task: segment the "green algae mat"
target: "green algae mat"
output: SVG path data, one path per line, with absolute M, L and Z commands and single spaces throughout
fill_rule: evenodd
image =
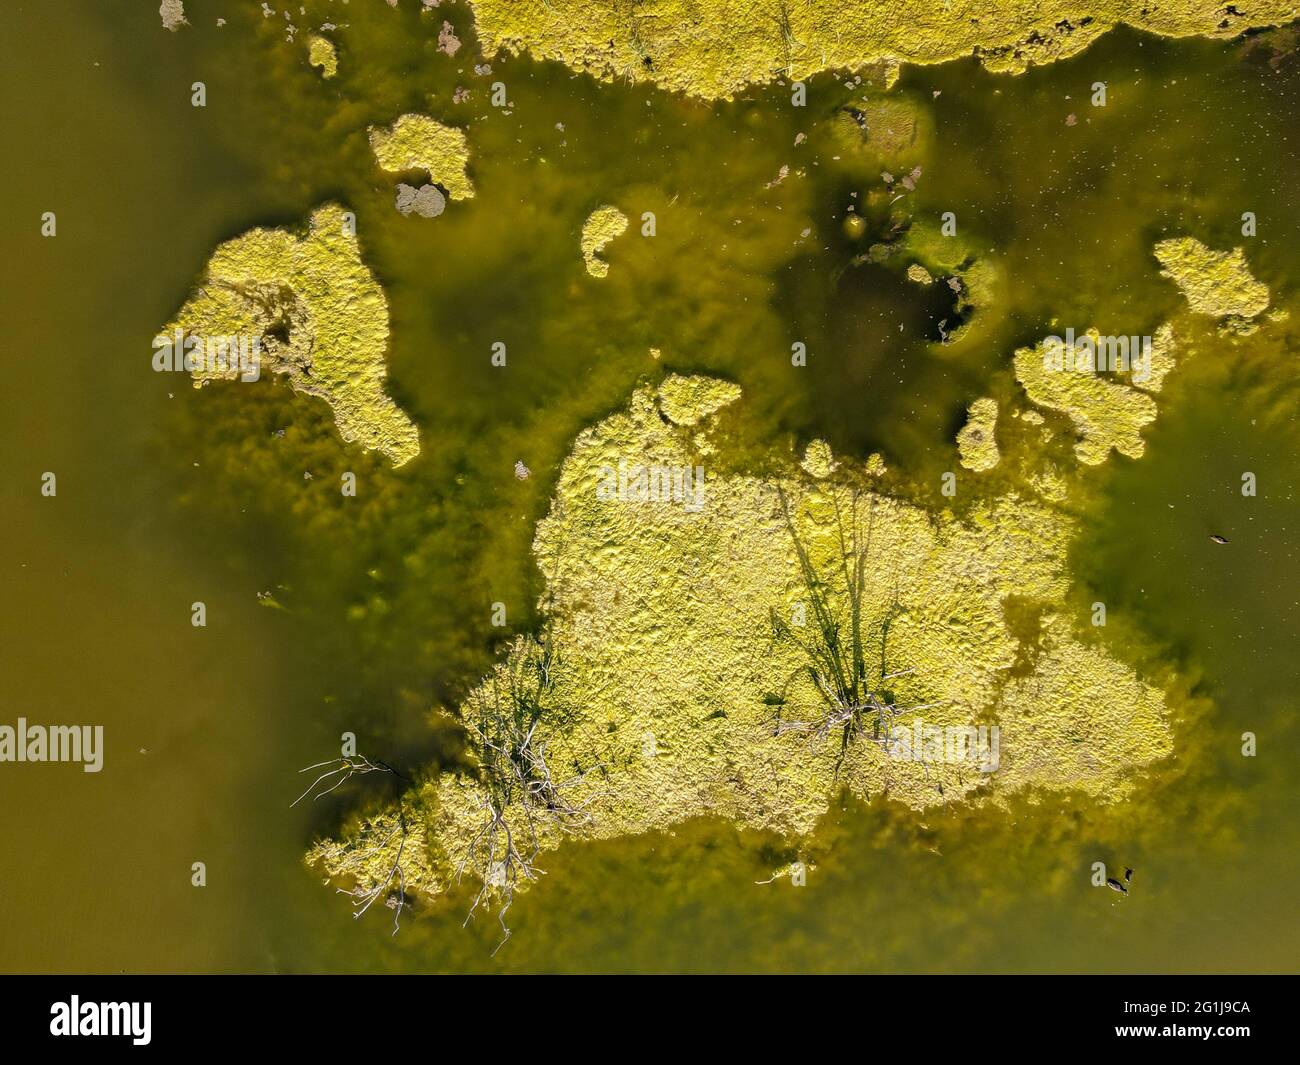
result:
M 13 324 L 3 408 L 6 605 L 0 637 L 0 855 L 5 856 L 0 968 L 19 971 L 535 972 L 1270 972 L 1296 969 L 1300 499 L 1300 8 L 1289 2 L 1004 3 L 831 0 L 313 0 L 297 5 L 166 0 L 159 6 L 55 2 L 1 13 L 5 320 Z

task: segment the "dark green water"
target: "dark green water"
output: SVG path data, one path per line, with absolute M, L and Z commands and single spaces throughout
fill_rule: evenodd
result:
M 1003 266 L 1005 289 L 959 356 L 937 357 L 927 343 L 947 309 L 882 267 L 855 267 L 841 220 L 863 183 L 826 134 L 826 117 L 856 93 L 822 74 L 799 111 L 779 87 L 719 106 L 575 76 L 557 65 L 497 59 L 483 78 L 467 11 L 456 5 L 422 21 L 412 3 L 309 4 L 303 27 L 338 21 L 340 76 L 325 83 L 304 63 L 305 44 L 250 4 L 191 2 L 182 32 L 162 31 L 154 3 L 17 3 L 0 13 L 4 320 L 10 327 L 0 401 L 1 718 L 104 723 L 106 768 L 0 765 L 0 967 L 11 970 L 1294 970 L 1297 966 L 1296 593 L 1300 224 L 1300 64 L 1243 59 L 1237 45 L 1112 34 L 1079 58 L 1016 78 L 992 77 L 970 62 L 905 71 L 899 90 L 929 109 L 936 134 L 911 210 L 917 218 L 955 210 L 967 241 Z M 372 754 L 408 768 L 457 757 L 456 730 L 435 716 L 484 672 L 502 635 L 488 621 L 495 600 L 526 628 L 540 584 L 528 546 L 572 437 L 666 370 L 715 372 L 740 382 L 755 440 L 828 438 L 839 452 L 879 450 L 926 495 L 954 460 L 953 435 L 971 398 L 1012 395 L 1011 352 L 1067 323 L 1149 334 L 1181 305 L 1149 253 L 1160 237 L 1188 231 L 1216 248 L 1238 245 L 1244 210 L 1260 218 L 1247 258 L 1296 324 L 1228 346 L 1207 331 L 1200 356 L 1170 377 L 1142 461 L 1113 460 L 1081 483 L 1076 600 L 1108 602 L 1110 648 L 1175 688 L 1175 753 L 1124 803 L 1102 808 L 1057 795 L 1001 811 L 954 808 L 920 817 L 882 803 L 838 810 L 810 844 L 817 864 L 806 889 L 752 884 L 790 857 L 773 841 L 700 820 L 671 835 L 565 848 L 510 913 L 515 937 L 494 959 L 495 925 L 460 927 L 468 900 L 454 896 L 390 937 L 386 914 L 354 923 L 345 902 L 300 865 L 306 845 L 377 794 L 359 787 L 292 811 L 300 766 L 331 756 L 346 729 Z M 256 225 L 296 224 L 330 198 L 356 211 L 363 254 L 391 303 L 390 392 L 421 428 L 422 455 L 400 471 L 340 443 L 327 407 L 274 381 L 197 390 L 149 368 L 149 340 L 182 302 L 215 245 Z M 430 223 L 396 215 L 390 178 L 374 168 L 364 130 L 414 110 L 468 128 L 477 195 Z M 583 218 L 608 201 L 635 223 L 609 250 L 610 277 L 592 284 L 576 251 Z M 1129 899 L 1089 886 L 1095 860 L 1137 869 Z M 446 14 L 466 44 L 454 60 L 435 51 L 436 26 Z M 363 492 L 345 503 L 335 488 L 342 470 L 357 471 Z M 488 106 L 489 82 L 508 84 L 510 113 Z M 511 353 L 504 377 L 487 359 L 498 339 Z M 798 339 L 812 356 L 794 375 L 787 353 Z M 1241 732 L 1258 734 L 1259 757 L 1240 757 Z M 640 212 L 656 212 L 657 236 L 638 236 Z M 208 627 L 190 627 L 192 601 L 207 603 Z M 45 210 L 58 212 L 57 238 L 39 236 Z M 1243 470 L 1257 473 L 1259 496 L 1239 495 Z M 1096 80 L 1108 83 L 1107 108 L 1087 104 Z M 207 863 L 208 886 L 190 887 L 191 862 Z M 45 470 L 58 472 L 58 497 L 38 493 Z M 190 107 L 193 81 L 207 83 L 208 107 Z M 769 189 L 782 164 L 804 171 Z

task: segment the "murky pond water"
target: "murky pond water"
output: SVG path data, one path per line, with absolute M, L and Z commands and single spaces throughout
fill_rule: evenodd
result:
M 325 83 L 304 61 L 304 44 L 251 4 L 192 2 L 188 29 L 167 34 L 153 4 L 10 4 L 0 18 L 0 105 L 8 159 L 0 173 L 5 387 L 1 390 L 0 717 L 102 722 L 108 742 L 102 774 L 67 766 L 0 766 L 0 967 L 12 970 L 1294 970 L 1297 962 L 1296 717 L 1300 300 L 1300 62 L 1243 55 L 1239 42 L 1167 41 L 1120 30 L 1076 58 L 1011 79 L 966 62 L 905 70 L 896 92 L 920 104 L 932 126 L 912 213 L 955 212 L 971 247 L 999 262 L 1004 281 L 972 340 L 945 358 L 931 344 L 952 303 L 860 258 L 872 239 L 845 233 L 849 206 L 870 217 L 865 182 L 828 133 L 827 116 L 861 92 L 831 73 L 813 78 L 804 110 L 779 86 L 713 106 L 626 84 L 602 85 L 554 64 L 506 58 L 480 76 L 468 10 L 447 10 L 466 46 L 452 59 L 436 51 L 436 25 L 409 5 L 311 3 L 301 25 L 338 22 L 339 76 Z M 826 439 L 842 454 L 881 452 L 929 502 L 971 399 L 1014 392 L 1011 352 L 1072 321 L 1117 334 L 1151 334 L 1182 299 L 1150 257 L 1155 240 L 1189 231 L 1216 248 L 1240 244 L 1243 211 L 1259 218 L 1246 256 L 1295 323 L 1226 345 L 1212 331 L 1168 382 L 1141 461 L 1112 458 L 1070 499 L 1085 528 L 1073 551 L 1077 606 L 1109 604 L 1108 648 L 1175 691 L 1174 756 L 1148 773 L 1130 800 L 1102 807 L 1065 794 L 919 815 L 881 801 L 837 808 L 812 841 L 809 886 L 754 885 L 790 856 L 777 841 L 703 819 L 668 835 L 564 847 L 510 914 L 515 936 L 498 955 L 492 920 L 462 928 L 467 898 L 455 894 L 391 935 L 385 915 L 352 922 L 345 902 L 300 863 L 307 845 L 378 793 L 358 787 L 292 810 L 301 767 L 330 756 L 347 730 L 370 752 L 404 768 L 457 759 L 460 740 L 446 716 L 502 644 L 489 606 L 506 602 L 513 627 L 528 628 L 541 582 L 529 546 L 573 437 L 666 370 L 716 373 L 741 384 L 754 441 Z M 297 225 L 328 199 L 355 210 L 362 250 L 391 304 L 390 392 L 421 429 L 422 454 L 400 470 L 340 442 L 328 408 L 275 380 L 192 389 L 185 378 L 151 371 L 149 340 L 184 300 L 215 245 L 256 225 Z M 417 110 L 468 128 L 476 195 L 429 223 L 396 214 L 391 180 L 374 167 L 365 128 Z M 600 203 L 620 203 L 634 220 L 598 290 L 584 283 L 577 234 Z M 1127 899 L 1090 886 L 1093 861 L 1136 869 Z M 335 487 L 345 469 L 367 488 L 345 507 Z M 806 374 L 789 373 L 792 342 L 810 351 Z M 495 341 L 509 348 L 504 380 L 487 357 Z M 510 107 L 489 106 L 492 80 L 508 85 Z M 57 238 L 40 236 L 42 212 L 57 212 Z M 39 494 L 43 472 L 58 473 L 57 497 Z M 1258 496 L 1240 495 L 1243 470 L 1257 474 Z M 202 600 L 209 625 L 191 627 L 190 603 Z M 1106 108 L 1088 102 L 1095 81 L 1108 85 Z M 655 238 L 637 236 L 644 211 L 656 217 Z M 193 862 L 206 863 L 207 887 L 190 886 Z M 1258 756 L 1241 757 L 1242 733 L 1257 735 Z M 191 107 L 193 82 L 206 83 L 207 107 Z

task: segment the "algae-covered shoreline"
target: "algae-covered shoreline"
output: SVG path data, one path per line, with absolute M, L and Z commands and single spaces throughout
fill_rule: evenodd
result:
M 939 6 L 915 0 L 879 5 L 846 0 L 758 0 L 741 11 L 722 0 L 675 0 L 646 7 L 626 0 L 471 0 L 478 31 L 488 51 L 526 51 L 611 80 L 627 78 L 710 99 L 728 99 L 748 86 L 778 79 L 801 81 L 818 72 L 838 68 L 856 70 L 874 63 L 896 72 L 900 63 L 935 64 L 974 55 L 991 71 L 1013 73 L 1076 55 L 1120 23 L 1161 35 L 1234 37 L 1249 29 L 1294 21 L 1300 11 L 1292 1 L 1273 0 L 1224 8 L 1213 0 L 1165 0 L 1138 5 L 1122 0 L 1095 0 L 1078 8 L 1056 8 L 1025 0 L 991 4 L 965 0 Z

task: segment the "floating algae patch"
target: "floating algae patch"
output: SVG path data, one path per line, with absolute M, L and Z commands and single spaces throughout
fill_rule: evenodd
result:
M 818 439 L 810 442 L 806 448 L 800 464 L 801 469 L 811 477 L 820 480 L 829 477 L 835 470 L 837 465 L 830 445 L 826 441 Z
M 741 388 L 733 383 L 709 377 L 670 374 L 658 388 L 658 403 L 664 415 L 677 425 L 686 426 L 694 425 L 741 398 Z
M 469 154 L 467 137 L 463 130 L 441 124 L 427 115 L 407 114 L 400 117 L 389 127 L 371 127 L 369 131 L 370 146 L 380 167 L 387 172 L 426 171 L 432 182 L 443 187 L 451 199 L 466 199 L 474 196 L 474 189 L 467 173 Z
M 1143 381 L 1138 381 L 1135 377 L 1132 381 L 1146 391 L 1159 393 L 1162 389 L 1165 378 L 1175 368 L 1177 348 L 1172 325 L 1167 322 L 1158 328 L 1151 345 L 1149 364 Z
M 900 95 L 871 95 L 849 102 L 837 110 L 829 124 L 834 142 L 852 161 L 872 166 L 889 165 L 900 167 L 924 158 L 930 150 L 932 137 L 932 119 L 927 109 Z
M 418 430 L 384 391 L 389 326 L 385 294 L 361 259 L 358 241 L 342 207 L 331 204 L 316 209 L 304 236 L 279 229 L 256 228 L 218 247 L 207 264 L 203 281 L 165 331 L 181 331 L 195 338 L 253 337 L 261 349 L 261 369 L 286 374 L 295 390 L 323 399 L 331 406 L 341 438 L 382 453 L 398 466 L 419 454 Z M 191 370 L 197 387 L 216 379 L 232 380 L 240 374 L 239 366 L 222 367 L 205 362 Z
M 1066 555 L 1076 527 L 1064 512 L 1011 494 L 977 504 L 962 518 L 905 504 L 857 481 L 806 476 L 788 462 L 776 475 L 715 474 L 702 466 L 698 443 L 712 433 L 709 412 L 735 389 L 707 379 L 669 378 L 663 389 L 641 388 L 625 408 L 580 434 L 563 465 L 549 513 L 538 525 L 533 549 L 545 576 L 542 635 L 520 637 L 460 708 L 478 770 L 427 777 L 400 801 L 427 838 L 409 850 L 407 884 L 440 885 L 465 876 L 503 904 L 538 875 L 538 857 L 567 838 L 610 838 L 668 828 L 704 814 L 797 840 L 809 834 L 844 788 L 861 797 L 886 796 L 917 811 L 964 799 L 997 801 L 1021 789 L 1074 789 L 1103 801 L 1128 794 L 1135 771 L 1170 752 L 1164 695 L 1097 646 L 1080 642 L 1060 610 L 1069 588 Z M 308 859 L 365 893 L 397 890 L 391 855 L 373 856 L 366 830 L 316 844 Z M 654 490 L 654 471 L 687 471 L 696 477 L 693 500 Z M 1041 627 L 1030 657 L 1007 603 L 1033 608 Z M 834 460 L 823 444 L 820 456 L 830 473 Z
M 587 272 L 594 277 L 606 277 L 609 270 L 609 264 L 599 255 L 609 243 L 626 231 L 628 224 L 628 218 L 615 207 L 606 205 L 598 208 L 590 214 L 583 224 L 580 245 Z
M 1162 240 L 1155 246 L 1154 253 L 1163 268 L 1161 273 L 1176 283 L 1194 312 L 1212 317 L 1250 319 L 1266 310 L 1270 300 L 1268 287 L 1254 278 L 1245 259 L 1244 250 L 1239 247 L 1229 252 L 1214 251 L 1191 236 Z
M 162 0 L 159 9 L 160 16 L 163 27 L 174 32 L 184 25 L 188 24 L 183 5 L 183 0 Z
M 1289 23 L 1300 14 L 1295 0 L 1262 0 L 1245 11 L 1210 0 L 1167 0 L 1138 6 L 1126 0 L 1089 0 L 1075 7 L 1044 5 L 1034 0 L 959 0 L 941 5 L 921 0 L 864 3 L 860 0 L 755 0 L 744 5 L 718 0 L 471 0 L 480 41 L 488 54 L 504 49 L 556 60 L 604 79 L 640 81 L 710 99 L 730 98 L 748 86 L 780 79 L 802 80 L 824 69 L 855 68 L 878 62 L 940 63 L 974 54 L 991 70 L 1014 73 L 1074 55 L 1119 23 L 1161 35 L 1234 37 L 1249 28 Z
M 1051 337 L 1034 347 L 1016 350 L 1014 361 L 1016 377 L 1031 401 L 1040 406 L 1067 414 L 1078 433 L 1074 452 L 1079 461 L 1093 466 L 1105 463 L 1112 448 L 1130 458 L 1140 458 L 1146 448 L 1140 432 L 1157 416 L 1156 402 L 1149 396 L 1121 382 L 1105 380 L 1094 367 L 1092 359 L 1073 364 L 1065 358 L 1060 338 Z M 1093 330 L 1075 342 L 1087 345 L 1095 358 L 1099 336 Z M 1168 368 L 1163 355 L 1161 365 Z
M 314 34 L 308 38 L 308 64 L 319 69 L 323 78 L 332 78 L 337 74 L 338 64 L 336 49 L 332 41 L 320 35 Z
M 1000 459 L 995 433 L 998 409 L 996 401 L 988 397 L 980 397 L 969 406 L 967 423 L 958 434 L 957 441 L 961 465 L 976 472 L 984 472 L 995 467 Z
M 992 258 L 974 249 L 965 238 L 947 234 L 944 227 L 930 219 L 918 219 L 909 224 L 900 242 L 881 246 L 891 255 L 895 248 L 911 260 L 905 273 L 909 281 L 926 286 L 941 278 L 953 293 L 953 316 L 950 329 L 941 329 L 941 343 L 945 346 L 978 339 L 994 326 L 1005 307 L 1005 278 L 1003 268 Z

